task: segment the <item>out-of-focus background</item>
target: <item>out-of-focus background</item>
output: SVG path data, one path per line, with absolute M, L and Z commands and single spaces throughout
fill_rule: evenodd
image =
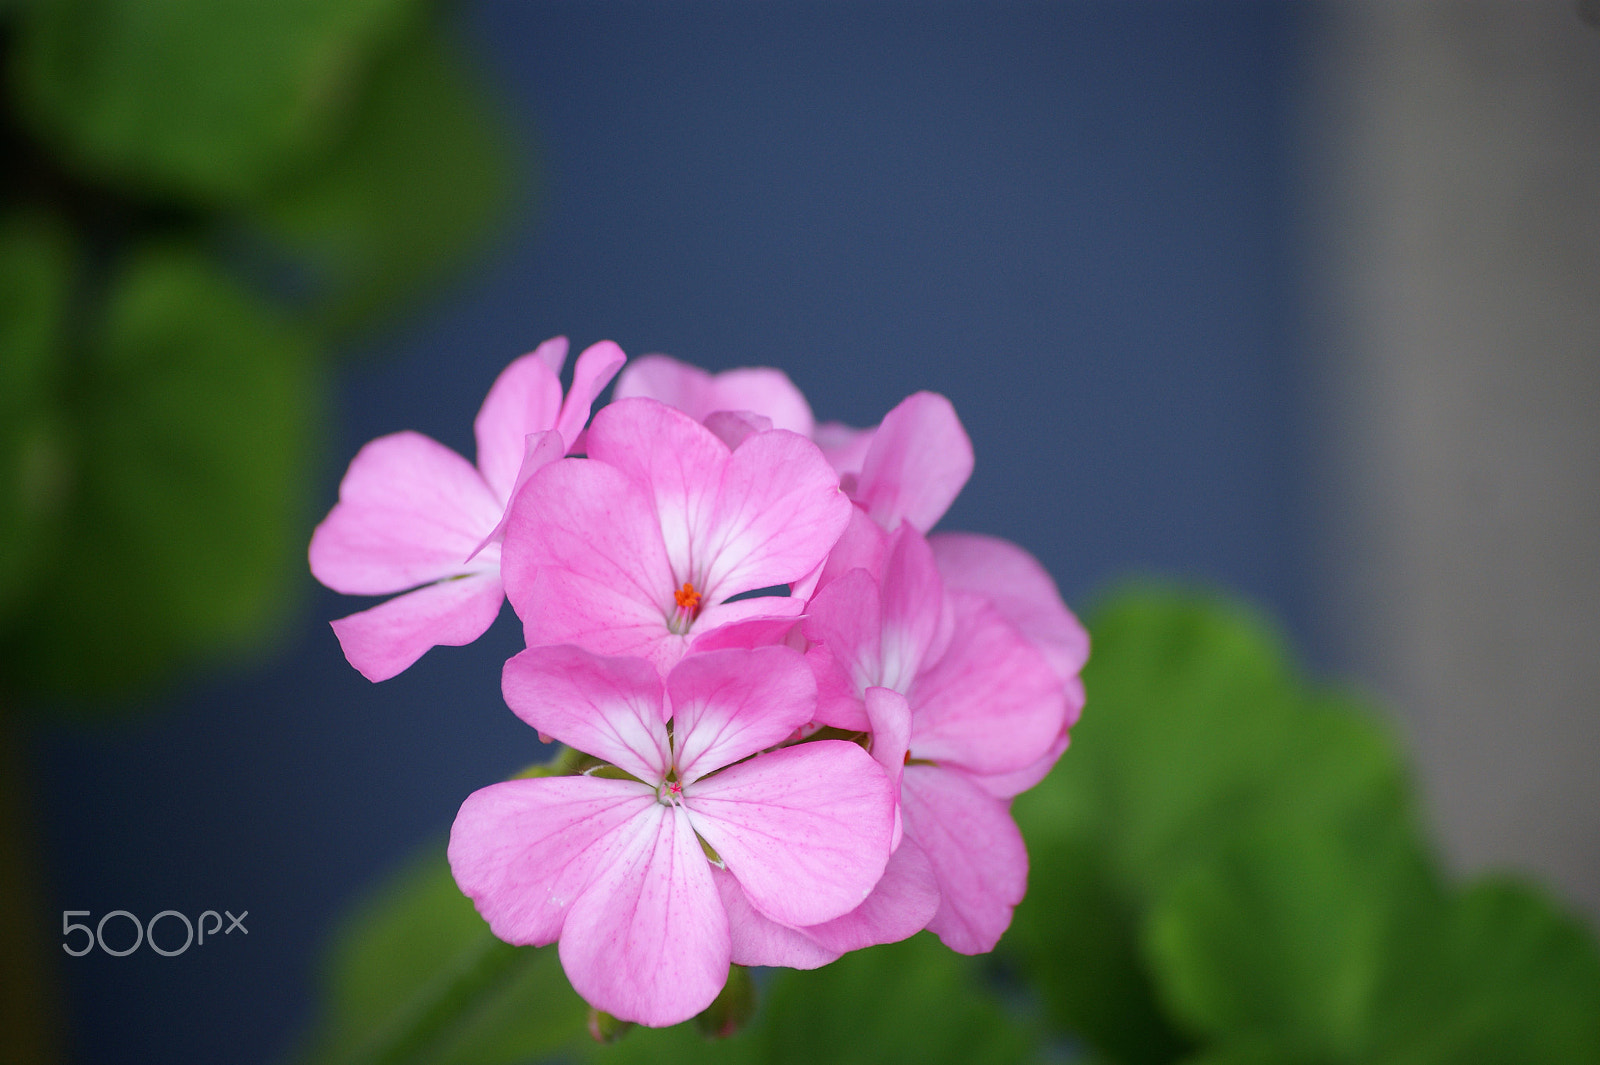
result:
M 1035 552 L 1080 609 L 1129 575 L 1173 575 L 1239 592 L 1277 618 L 1314 673 L 1369 692 L 1390 708 L 1417 768 L 1426 812 L 1453 868 L 1526 870 L 1596 923 L 1600 916 L 1600 315 L 1600 33 L 1593 4 L 1086 5 L 467 4 L 440 9 L 329 4 L 338 31 L 283 50 L 310 73 L 283 99 L 264 92 L 258 141 L 175 147 L 151 170 L 133 106 L 107 86 L 162 84 L 199 130 L 255 72 L 274 27 L 246 25 L 212 63 L 170 78 L 158 60 L 181 34 L 123 3 L 81 4 L 53 20 L 6 8 L 8 203 L 7 314 L 46 291 L 67 369 L 29 370 L 30 333 L 7 322 L 6 435 L 20 485 L 86 484 L 99 493 L 69 534 L 12 514 L 0 591 L 7 637 L 7 846 L 8 951 L 42 943 L 62 993 L 23 988 L 62 1017 L 69 1060 L 101 1064 L 276 1061 L 311 1018 L 319 944 L 362 889 L 447 827 L 464 796 L 541 756 L 499 697 L 499 666 L 520 644 L 510 609 L 478 644 L 434 650 L 402 677 L 372 686 L 347 666 L 325 622 L 368 605 L 320 590 L 298 560 L 350 457 L 373 436 L 413 428 L 471 455 L 471 417 L 499 369 L 549 335 L 616 340 L 631 357 L 657 350 L 712 369 L 773 364 L 791 375 L 820 417 L 866 426 L 918 388 L 948 394 L 975 442 L 977 469 L 942 526 L 1004 535 Z M 246 928 L 179 956 L 60 952 L 62 911 L 154 913 L 247 912 Z M 235 560 L 227 546 L 158 566 L 159 545 L 208 525 L 282 524 L 284 543 L 253 541 L 263 573 L 292 555 L 291 586 L 207 615 Z M 217 447 L 196 484 L 237 484 L 223 513 L 174 501 L 156 524 L 119 523 L 116 507 L 171 491 L 125 455 L 157 437 L 164 460 Z M 245 325 L 266 372 L 208 371 L 216 395 L 161 390 L 171 349 L 226 350 Z M 132 603 L 193 581 L 203 631 L 140 631 Z M 146 644 L 181 664 L 175 674 L 139 676 Z M 319 177 L 272 169 L 295 154 L 329 161 Z M 170 326 L 163 313 L 226 305 L 199 326 Z M 28 406 L 29 390 L 70 401 L 60 416 Z M 110 680 L 86 696 L 73 683 L 106 663 Z M 283 497 L 270 516 L 252 508 L 268 486 Z

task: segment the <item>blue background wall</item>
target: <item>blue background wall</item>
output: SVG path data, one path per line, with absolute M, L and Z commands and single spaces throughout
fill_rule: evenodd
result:
M 925 387 L 951 396 L 976 445 L 977 471 L 943 526 L 1006 535 L 1039 555 L 1075 607 L 1130 571 L 1191 576 L 1237 589 L 1270 609 L 1319 658 L 1306 531 L 1308 441 L 1294 318 L 1298 261 L 1291 241 L 1292 105 L 1305 16 L 1277 5 L 896 6 L 502 4 L 468 7 L 460 29 L 534 145 L 542 174 L 536 204 L 511 223 L 496 258 L 389 334 L 370 340 L 336 379 L 335 417 L 309 528 L 332 502 L 345 464 L 367 438 L 417 428 L 470 455 L 472 415 L 495 374 L 512 358 L 558 332 L 581 345 L 610 337 L 632 356 L 658 350 L 713 369 L 761 363 L 785 368 L 822 418 L 870 425 L 906 394 Z M 54 726 L 35 743 L 54 910 L 249 910 L 248 929 L 171 959 L 150 953 L 62 959 L 81 1062 L 268 1062 L 310 1018 L 318 944 L 343 907 L 419 844 L 442 837 L 463 797 L 540 756 L 535 737 L 502 706 L 498 669 L 521 644 L 511 613 L 472 648 L 435 650 L 399 679 L 371 686 L 346 665 L 325 622 L 365 605 L 324 592 L 306 576 L 305 608 L 258 664 L 162 697 L 160 712 L 113 729 Z

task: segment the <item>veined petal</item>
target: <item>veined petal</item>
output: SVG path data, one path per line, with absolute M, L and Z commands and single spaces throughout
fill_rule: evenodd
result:
M 834 920 L 805 928 L 804 932 L 822 946 L 841 953 L 883 943 L 898 942 L 925 928 L 938 910 L 940 894 L 931 862 L 915 841 L 906 838 L 893 853 L 883 875 L 866 900 L 854 910 Z
M 1064 682 L 1076 678 L 1088 658 L 1090 637 L 1062 600 L 1053 578 L 1034 557 L 1018 545 L 999 538 L 971 533 L 945 532 L 928 538 L 947 588 L 984 597 L 1027 638 L 1039 647 Z
M 837 477 L 811 441 L 782 429 L 750 436 L 733 452 L 722 473 L 712 511 L 698 527 L 696 541 L 703 553 L 707 590 L 718 600 L 741 592 L 798 581 L 824 560 L 847 526 L 852 505 L 838 488 Z
M 804 926 L 830 920 L 861 905 L 881 876 L 888 859 L 894 800 L 886 774 L 858 745 L 827 739 L 763 754 L 695 782 L 684 795 L 697 832 L 716 850 L 758 911 L 783 925 Z
M 935 665 L 919 674 L 908 696 L 912 709 L 911 756 L 961 767 L 979 773 L 1002 773 L 1022 768 L 1037 761 L 1057 739 L 1065 723 L 1066 703 L 1060 680 L 1038 650 L 981 598 L 952 594 L 950 600 L 956 615 L 955 629 L 948 650 Z
M 557 349 L 563 360 L 568 343 L 564 336 L 547 341 L 533 352 L 516 359 L 496 378 L 474 421 L 478 469 L 503 506 L 510 498 L 524 453 L 524 439 L 529 433 L 555 429 L 562 401 L 558 370 L 551 369 L 550 358 Z
M 935 393 L 919 392 L 904 400 L 884 417 L 865 456 L 853 496 L 882 527 L 893 530 L 904 519 L 924 533 L 942 517 L 970 476 L 974 463 L 971 443 L 948 399 Z
M 498 574 L 492 571 L 432 583 L 368 609 L 331 622 L 349 663 L 374 683 L 400 674 L 434 645 L 462 646 L 474 641 L 494 623 L 505 597 Z
M 314 532 L 309 552 L 312 574 L 323 584 L 343 594 L 373 595 L 388 594 L 486 567 L 464 565 L 486 533 L 499 521 L 502 507 L 474 467 L 456 453 L 425 436 L 409 431 L 378 438 L 364 446 L 353 460 L 340 486 L 340 500 Z
M 871 731 L 871 756 L 882 766 L 889 777 L 894 795 L 898 797 L 902 775 L 908 753 L 911 727 L 911 711 L 905 697 L 892 689 L 874 686 L 868 688 L 864 694 L 864 704 Z M 891 845 L 892 849 L 900 847 L 902 839 L 902 821 L 897 800 Z
M 876 580 L 863 569 L 855 569 L 830 582 L 809 602 L 803 628 L 808 639 L 825 647 L 854 686 L 854 695 L 858 696 L 868 687 L 881 684 L 881 654 L 882 614 L 880 593 Z
M 842 952 L 826 948 L 806 932 L 773 921 L 752 906 L 736 878 L 725 870 L 713 867 L 712 875 L 729 922 L 731 942 L 731 961 L 735 964 L 754 966 L 781 966 L 799 969 L 813 969 L 836 960 Z
M 624 353 L 613 341 L 601 341 L 584 350 L 575 364 L 572 384 L 562 404 L 554 428 L 560 432 L 569 453 L 576 450 L 579 437 L 589 419 L 594 401 L 627 360 Z
M 619 861 L 630 840 L 630 827 L 660 808 L 650 788 L 630 781 L 582 777 L 554 777 L 503 782 L 475 791 L 463 804 L 451 830 L 448 858 L 457 883 L 500 939 L 517 945 L 545 945 L 560 937 L 573 903 L 599 874 Z
M 590 459 L 566 459 L 547 465 L 534 474 L 514 500 L 506 527 L 502 566 L 509 599 L 523 621 L 528 644 L 575 643 L 599 654 L 646 654 L 669 635 L 667 621 L 673 609 L 674 578 L 648 490 L 610 465 Z
M 838 422 L 816 424 L 810 435 L 839 475 L 859 475 L 877 428 L 857 429 Z
M 569 645 L 529 647 L 506 662 L 503 673 L 503 693 L 508 706 L 527 724 L 571 747 L 610 763 L 654 786 L 664 780 L 672 762 L 662 709 L 664 689 L 654 667 L 645 659 L 602 657 Z
M 984 792 L 959 770 L 913 764 L 907 767 L 901 788 L 907 838 L 919 844 L 930 859 L 941 896 L 939 909 L 927 927 L 958 953 L 973 954 L 990 951 L 1009 925 L 1013 909 L 1026 893 L 1027 855 L 1020 833 L 1009 813 L 1009 804 Z
M 559 957 L 574 989 L 590 1004 L 622 1019 L 657 1027 L 684 1022 L 710 1005 L 726 982 L 730 956 L 729 928 L 707 861 L 683 808 L 652 803 L 651 809 L 635 818 L 624 831 L 628 838 L 571 908 L 560 937 Z
M 721 650 L 694 654 L 683 659 L 670 673 L 666 683 L 673 721 L 678 777 L 686 787 L 701 777 L 776 744 L 813 719 L 816 707 L 816 684 L 801 654 L 787 647 L 768 647 L 752 650 Z
M 931 551 L 920 533 L 910 523 L 903 523 L 893 535 L 880 586 L 882 633 L 880 640 L 881 663 L 878 683 L 904 693 L 909 690 L 914 678 L 944 650 L 936 644 L 941 634 L 947 642 L 950 633 L 941 633 L 941 621 L 945 617 L 943 588 Z
M 1020 769 L 1004 773 L 990 774 L 969 774 L 974 783 L 990 794 L 1002 799 L 1008 800 L 1036 785 L 1046 777 L 1069 745 L 1070 739 L 1068 729 L 1064 728 L 1057 739 L 1039 759 Z
M 509 497 L 514 498 L 535 471 L 563 456 L 561 435 L 552 429 L 528 434 L 524 441 L 524 454 Z M 503 539 L 504 531 L 511 511 L 509 505 L 498 523 L 483 539 L 468 561 L 482 551 L 491 543 Z

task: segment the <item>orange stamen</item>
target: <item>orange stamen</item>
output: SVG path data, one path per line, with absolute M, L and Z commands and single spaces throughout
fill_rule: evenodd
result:
M 692 613 L 698 610 L 701 599 L 701 595 L 690 582 L 685 582 L 682 587 L 674 593 L 677 606 L 682 610 Z

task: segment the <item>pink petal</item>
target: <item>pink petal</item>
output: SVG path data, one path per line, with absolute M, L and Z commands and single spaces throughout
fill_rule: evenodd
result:
M 867 899 L 854 910 L 829 922 L 804 928 L 804 932 L 822 946 L 841 953 L 883 943 L 898 942 L 925 928 L 938 910 L 940 894 L 931 862 L 916 842 L 906 839 L 893 853 L 882 877 Z
M 499 575 L 490 571 L 427 585 L 369 609 L 331 622 L 349 663 L 373 683 L 397 676 L 435 645 L 462 646 L 473 642 L 495 622 L 505 598 Z
M 687 641 L 668 632 L 667 621 L 674 609 L 675 576 L 667 559 L 653 505 L 646 488 L 606 464 L 589 459 L 565 459 L 541 468 L 516 496 L 506 528 L 502 565 L 508 596 L 523 621 L 527 644 L 574 643 L 600 655 L 629 655 L 676 660 Z
M 863 690 L 880 684 L 882 615 L 878 585 L 865 570 L 856 569 L 828 583 L 809 604 L 803 630 L 808 639 L 819 645 L 807 653 L 819 684 L 818 720 L 841 727 L 866 728 L 865 711 L 860 702 Z
M 864 703 L 871 730 L 871 755 L 884 769 L 889 776 L 894 794 L 898 796 L 904 767 L 908 753 L 911 728 L 911 711 L 905 697 L 891 689 L 876 686 L 868 688 L 864 694 Z M 897 803 L 891 845 L 891 849 L 900 847 L 902 832 L 901 816 Z
M 503 693 L 508 706 L 526 723 L 572 748 L 598 757 L 654 786 L 665 778 L 672 761 L 662 710 L 663 689 L 653 665 L 640 658 L 604 658 L 571 645 L 530 647 L 507 661 L 503 673 Z
M 546 465 L 562 457 L 563 442 L 559 433 L 553 430 L 531 433 L 526 437 L 524 455 L 509 498 L 514 498 L 534 472 Z M 474 557 L 491 543 L 502 539 L 510 513 L 509 505 L 497 524 L 484 538 L 468 560 Z
M 877 428 L 858 429 L 836 422 L 817 424 L 810 435 L 839 474 L 859 474 Z
M 795 926 L 818 924 L 848 912 L 864 901 L 881 876 L 888 858 L 894 800 L 886 774 L 859 746 L 826 739 L 759 755 L 685 788 L 685 803 L 696 829 L 718 853 L 757 909 L 779 923 Z
M 542 360 L 559 379 L 569 348 L 568 339 L 562 335 L 546 341 L 538 346 L 532 354 Z
M 565 398 L 554 426 L 566 443 L 566 452 L 576 452 L 580 435 L 589 419 L 594 401 L 623 365 L 627 358 L 619 347 L 611 341 L 602 341 L 587 348 L 579 357 L 575 365 L 572 385 Z
M 755 433 L 769 431 L 773 426 L 770 418 L 745 411 L 716 411 L 703 418 L 703 424 L 727 446 L 731 449 L 736 448 L 746 438 Z
M 924 533 L 941 518 L 970 476 L 973 466 L 972 445 L 949 401 L 941 395 L 921 391 L 905 399 L 884 418 L 866 454 L 853 496 L 884 529 L 895 529 L 903 519 Z
M 858 507 L 853 507 L 846 529 L 830 552 L 821 572 L 815 579 L 812 592 L 800 593 L 809 596 L 825 587 L 833 580 L 854 568 L 863 568 L 875 578 L 881 576 L 889 548 L 889 534 Z
M 829 950 L 803 931 L 772 921 L 752 906 L 736 878 L 725 870 L 713 867 L 712 873 L 729 923 L 731 942 L 731 959 L 734 964 L 754 966 L 781 966 L 799 969 L 814 969 L 837 959 L 842 951 Z
M 344 594 L 374 595 L 387 594 L 490 566 L 463 564 L 485 535 L 499 520 L 502 507 L 474 468 L 456 453 L 419 433 L 402 432 L 372 440 L 355 456 L 340 486 L 340 500 L 314 532 L 309 553 L 312 574 L 325 585 Z
M 502 505 L 510 499 L 516 476 L 524 455 L 524 438 L 530 433 L 554 429 L 562 401 L 559 377 L 549 364 L 549 354 L 557 349 L 564 360 L 567 342 L 563 336 L 546 342 L 533 352 L 516 359 L 498 376 L 481 406 L 474 423 L 478 469 Z
M 819 644 L 805 652 L 807 664 L 812 670 L 818 689 L 816 721 L 822 724 L 853 732 L 869 731 L 870 726 L 859 685 L 852 676 L 848 666 L 840 662 L 829 647 Z
M 801 436 L 780 430 L 750 436 L 735 450 L 722 475 L 719 491 L 702 540 L 711 554 L 706 584 L 720 597 L 750 590 L 790 583 L 805 576 L 824 560 L 846 527 L 853 507 L 837 486 L 837 477 L 813 444 Z
M 702 776 L 775 745 L 812 720 L 816 706 L 816 685 L 802 655 L 788 647 L 769 647 L 753 650 L 724 650 L 693 654 L 678 663 L 665 682 L 670 700 L 679 781 L 686 787 Z
M 451 830 L 448 858 L 458 886 L 474 903 L 498 938 L 517 945 L 545 945 L 558 939 L 574 901 L 602 871 L 617 861 L 627 841 L 626 828 L 659 806 L 651 789 L 630 781 L 583 777 L 556 777 L 503 782 L 475 791 L 463 804 Z
M 903 523 L 893 535 L 880 586 L 882 608 L 881 663 L 878 672 L 878 683 L 901 692 L 908 691 L 914 678 L 944 649 L 935 642 L 948 642 L 950 631 L 942 631 L 945 608 L 942 584 L 929 545 L 911 525 Z
M 955 594 L 949 597 L 956 614 L 956 627 L 948 650 L 935 665 L 921 673 L 907 696 L 913 709 L 911 756 L 959 766 L 980 773 L 1001 773 L 1023 768 L 1040 759 L 1057 739 L 1065 723 L 1066 704 L 1060 680 L 1039 652 L 981 598 Z
M 990 951 L 1009 925 L 1013 909 L 1026 893 L 1027 856 L 1020 833 L 1010 815 L 1007 803 L 986 793 L 960 771 L 914 764 L 906 768 L 901 792 L 907 837 L 920 845 L 930 859 L 941 896 L 939 909 L 927 927 L 958 953 L 973 954 Z
M 802 394 L 782 372 L 771 368 L 741 368 L 713 376 L 705 371 L 660 354 L 648 354 L 634 361 L 619 378 L 614 398 L 644 397 L 658 400 L 684 412 L 699 422 L 716 411 L 746 411 L 770 418 L 774 426 L 809 436 L 814 426 L 811 411 Z
M 710 629 L 695 636 L 689 646 L 691 655 L 713 650 L 735 648 L 751 649 L 768 646 L 791 646 L 798 651 L 805 643 L 797 631 L 802 618 L 797 614 L 785 617 L 764 616 L 737 621 Z
M 1087 632 L 1063 602 L 1053 578 L 1033 556 L 1017 545 L 999 538 L 969 533 L 939 533 L 928 539 L 947 588 L 984 597 L 1028 639 L 1040 648 L 1064 682 L 1076 678 L 1088 658 L 1089 640 Z M 1072 705 L 1081 709 L 1081 696 Z
M 683 808 L 654 804 L 625 828 L 627 840 L 572 906 L 561 933 L 559 955 L 573 988 L 593 1006 L 622 1019 L 658 1028 L 689 1019 L 710 1005 L 726 982 L 731 948 L 728 924 L 703 852 Z
M 1020 769 L 1005 773 L 983 775 L 970 774 L 973 781 L 990 794 L 1002 799 L 1010 799 L 1035 786 L 1047 776 L 1069 745 L 1069 732 L 1064 728 L 1058 738 L 1044 754 L 1034 762 Z

